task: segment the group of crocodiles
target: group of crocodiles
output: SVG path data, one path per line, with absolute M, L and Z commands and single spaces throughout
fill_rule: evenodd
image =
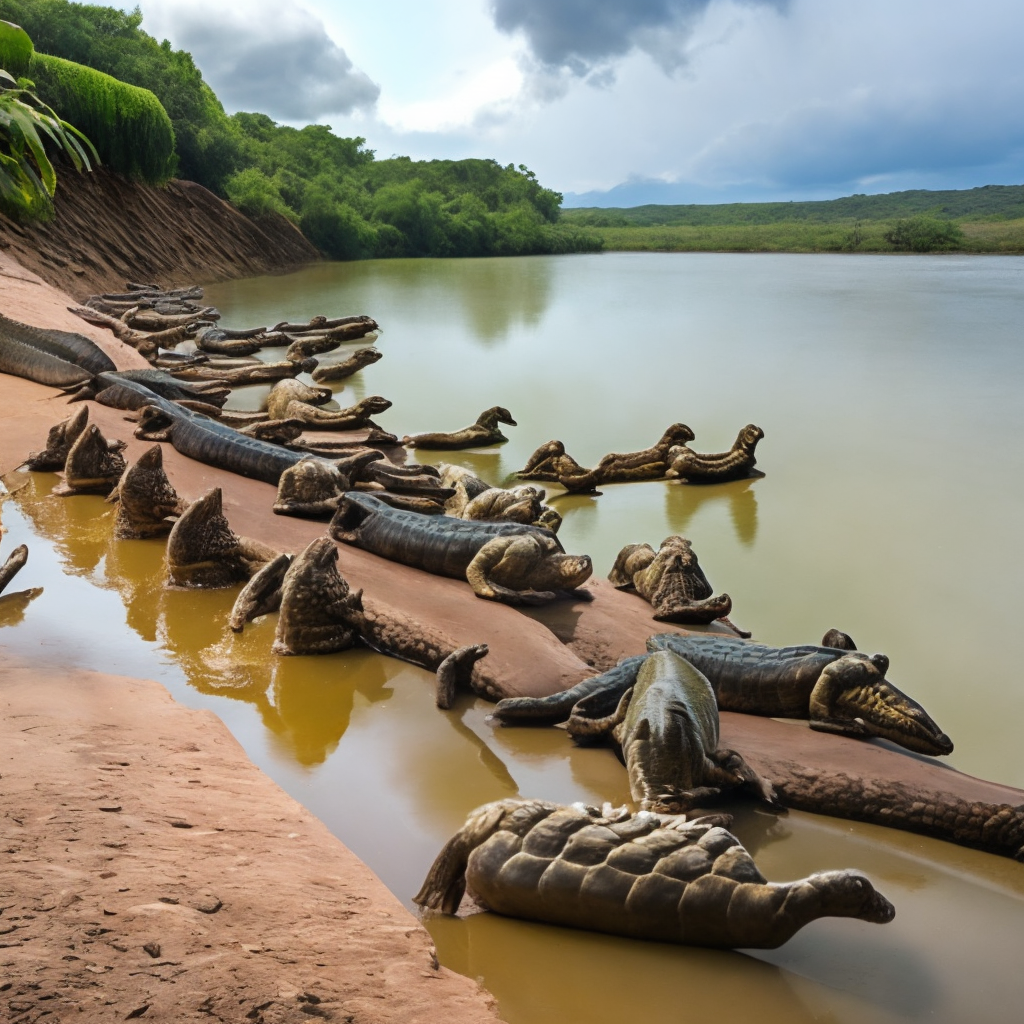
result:
M 135 414 L 137 438 L 167 442 L 187 457 L 279 486 L 275 512 L 331 519 L 327 532 L 294 556 L 235 534 L 224 516 L 219 488 L 190 503 L 181 500 L 164 471 L 162 448 L 156 443 L 128 467 L 122 442 L 104 438 L 83 407 L 51 430 L 43 450 L 28 457 L 28 468 L 65 474 L 57 494 L 100 492 L 116 503 L 115 536 L 121 539 L 167 536 L 167 583 L 185 588 L 242 585 L 229 619 L 236 632 L 257 616 L 278 612 L 273 651 L 280 655 L 328 653 L 363 644 L 436 672 L 438 706 L 449 709 L 462 688 L 498 701 L 493 718 L 503 724 L 564 724 L 569 737 L 581 745 L 610 741 L 623 759 L 637 811 L 560 806 L 536 800 L 508 800 L 478 808 L 440 853 L 416 901 L 425 907 L 453 914 L 468 883 L 480 903 L 501 913 L 627 935 L 711 946 L 776 947 L 809 921 L 828 914 L 885 923 L 894 908 L 856 871 L 827 872 L 785 885 L 767 883 L 720 814 L 686 821 L 683 812 L 744 792 L 775 811 L 784 802 L 739 752 L 719 746 L 719 709 L 808 721 L 812 729 L 861 738 L 881 737 L 921 754 L 947 755 L 953 744 L 919 704 L 887 681 L 888 658 L 860 653 L 847 635 L 832 630 L 819 646 L 774 648 L 719 634 L 662 633 L 649 637 L 647 651 L 550 698 L 510 698 L 488 668 L 486 644 L 466 645 L 349 586 L 339 570 L 337 541 L 433 574 L 465 580 L 479 598 L 523 605 L 580 596 L 593 568 L 589 556 L 566 553 L 555 534 L 560 520 L 538 487 L 494 488 L 459 466 L 396 465 L 382 451 L 395 441 L 368 420 L 386 400 L 334 414 L 317 408 L 331 393 L 295 380 L 343 329 L 370 318 L 314 319 L 308 324 L 279 324 L 273 331 L 292 337 L 286 363 L 212 367 L 201 357 L 175 359 L 169 343 L 133 344 L 158 366 L 123 373 L 88 339 L 0 321 L 0 367 Z M 558 482 L 568 491 L 591 491 L 599 484 L 674 477 L 692 483 L 737 479 L 752 472 L 760 428 L 746 426 L 729 453 L 699 456 L 686 446 L 694 432 L 675 423 L 650 450 L 605 456 L 592 470 L 582 469 L 556 441 L 540 447 L 518 477 Z M 655 621 L 677 623 L 728 622 L 731 599 L 714 595 L 688 540 L 676 535 L 660 545 L 626 545 L 609 578 L 651 602 Z M 894 807 L 893 822 L 996 852 L 1024 857 L 1024 808 L 959 806 L 928 813 Z M 173 308 L 133 291 L 92 301 L 92 313 L 114 319 L 127 331 L 180 330 L 159 320 L 216 312 Z M 495 406 L 461 432 L 406 436 L 406 448 L 457 448 L 503 441 L 498 424 L 516 425 L 508 410 Z M 276 380 L 265 416 L 246 417 L 221 411 L 233 386 Z M 351 429 L 357 422 L 370 430 L 364 442 L 295 444 L 305 427 Z M 210 344 L 257 343 L 258 333 L 204 329 Z M 841 804 L 827 791 L 811 809 L 834 814 Z M 844 814 L 873 820 L 867 810 L 844 804 Z M 355 372 L 378 357 L 348 359 Z M 13 573 L 0 569 L 0 590 Z

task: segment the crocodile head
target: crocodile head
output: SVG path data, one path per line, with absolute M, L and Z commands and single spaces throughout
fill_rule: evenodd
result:
M 663 448 L 667 451 L 671 446 L 678 445 L 685 445 L 690 441 L 694 440 L 695 435 L 691 428 L 685 424 L 679 423 L 674 423 L 664 433 L 662 437 L 655 447 L 659 448 Z
M 881 654 L 869 655 L 858 652 L 851 652 L 829 664 L 822 672 L 810 696 L 810 723 L 812 728 L 855 736 L 879 736 L 915 752 L 931 755 L 946 755 L 953 750 L 953 743 L 918 703 L 887 681 L 888 658 Z
M 372 415 L 377 415 L 384 412 L 389 409 L 392 405 L 391 401 L 381 396 L 370 396 L 363 399 L 355 406 L 353 411 L 365 416 Z
M 592 575 L 593 567 L 590 555 L 573 555 L 564 553 L 559 542 L 553 535 L 549 537 L 538 534 L 536 539 L 541 552 L 541 557 L 529 557 L 529 563 L 522 566 L 522 579 L 520 586 L 524 589 L 543 591 L 572 590 L 583 585 Z
M 803 884 L 813 893 L 820 915 L 855 918 L 869 922 L 882 924 L 891 922 L 895 916 L 895 909 L 890 901 L 877 891 L 866 876 L 856 870 L 836 870 L 816 873 L 807 878 Z
M 517 426 L 516 421 L 512 417 L 511 413 L 505 407 L 492 407 L 480 415 L 477 420 L 477 424 L 493 430 L 497 423 L 502 423 L 513 426 Z
M 752 451 L 760 440 L 764 438 L 764 431 L 756 425 L 748 424 L 740 431 L 734 448 L 741 448 Z

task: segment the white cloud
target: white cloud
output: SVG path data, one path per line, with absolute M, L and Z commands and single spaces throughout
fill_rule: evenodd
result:
M 381 90 L 366 74 L 356 68 L 344 50 L 329 36 L 321 19 L 292 0 L 258 0 L 239 6 L 193 0 L 157 0 L 147 4 L 142 28 L 158 38 L 168 37 L 176 47 L 190 52 L 209 83 L 228 110 L 260 111 L 282 121 L 313 121 L 327 114 L 346 114 L 373 106 Z

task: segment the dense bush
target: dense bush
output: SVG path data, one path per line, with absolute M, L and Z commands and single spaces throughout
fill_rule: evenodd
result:
M 116 169 L 152 178 L 155 170 L 166 176 L 157 122 L 147 122 L 141 136 L 94 127 L 111 123 L 113 93 L 84 74 L 75 86 L 60 57 L 153 92 L 168 114 L 176 140 L 179 174 L 224 195 L 245 211 L 258 215 L 273 211 L 289 217 L 329 257 L 340 259 L 403 256 L 473 256 L 581 251 L 601 248 L 601 241 L 579 229 L 559 224 L 560 193 L 544 188 L 525 166 L 503 165 L 489 159 L 414 161 L 405 156 L 378 161 L 361 138 L 339 138 L 325 125 L 310 125 L 300 129 L 279 125 L 263 113 L 237 113 L 229 118 L 187 52 L 173 50 L 167 41 L 160 43 L 141 30 L 142 14 L 60 0 L 0 0 L 0 18 L 9 18 L 27 28 L 38 53 L 53 54 L 32 66 L 42 93 L 104 142 L 103 159 Z M 138 138 L 140 168 L 129 165 Z M 81 92 L 80 105 L 72 110 L 72 92 Z
M 886 241 L 899 251 L 919 252 L 948 251 L 958 249 L 964 240 L 962 229 L 954 222 L 926 217 L 916 217 L 897 220 L 884 236 Z
M 0 65 L 14 80 L 26 75 L 33 53 L 33 45 L 30 37 L 21 26 L 4 21 L 0 21 Z
M 174 134 L 169 117 L 159 101 L 150 91 L 124 83 L 94 69 L 59 58 L 37 53 L 30 62 L 29 74 L 40 96 L 63 118 L 73 123 L 93 139 L 102 162 L 107 166 L 129 177 L 156 184 L 163 183 L 171 177 L 176 167 Z

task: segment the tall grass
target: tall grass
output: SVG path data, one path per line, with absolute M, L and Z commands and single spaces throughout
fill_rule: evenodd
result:
M 30 61 L 27 74 L 34 82 L 39 96 L 63 118 L 76 126 L 93 141 L 103 163 L 128 177 L 154 184 L 163 184 L 173 175 L 176 165 L 174 132 L 168 115 L 154 94 L 148 90 L 124 83 L 91 68 L 56 57 L 36 53 Z

